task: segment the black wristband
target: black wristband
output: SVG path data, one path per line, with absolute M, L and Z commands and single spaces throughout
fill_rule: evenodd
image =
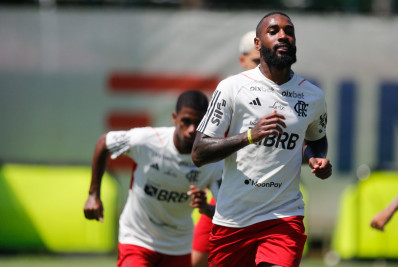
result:
M 307 145 L 305 149 L 303 154 L 304 154 L 305 157 L 308 161 L 311 158 L 315 158 L 316 156 L 314 152 L 311 147 Z

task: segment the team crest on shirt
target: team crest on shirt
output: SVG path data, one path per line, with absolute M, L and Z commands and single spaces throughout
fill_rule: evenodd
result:
M 308 104 L 303 101 L 300 100 L 295 104 L 294 109 L 297 113 L 299 117 L 307 117 L 307 108 L 309 104 Z
M 192 183 L 194 182 L 198 182 L 198 177 L 200 172 L 197 170 L 191 170 L 190 172 L 185 175 L 185 176 L 188 180 L 188 181 Z

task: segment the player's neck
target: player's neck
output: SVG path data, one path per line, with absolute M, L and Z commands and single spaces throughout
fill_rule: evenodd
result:
M 276 84 L 281 85 L 289 81 L 291 77 L 291 67 L 289 66 L 282 68 L 277 68 L 274 66 L 264 63 L 266 62 L 261 62 L 260 66 L 260 70 L 264 76 L 276 83 Z
M 192 148 L 193 147 L 189 148 L 184 147 L 178 138 L 176 134 L 174 134 L 173 137 L 173 143 L 175 147 L 180 154 L 190 154 L 192 149 Z

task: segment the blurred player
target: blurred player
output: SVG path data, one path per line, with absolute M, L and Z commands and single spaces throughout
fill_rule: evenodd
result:
M 381 231 L 384 231 L 384 227 L 390 220 L 398 209 L 398 195 L 386 208 L 375 215 L 371 221 L 370 226 Z
M 250 31 L 245 34 L 242 37 L 239 44 L 239 50 L 240 54 L 239 57 L 239 61 L 242 67 L 247 70 L 252 69 L 256 67 L 260 64 L 260 55 L 259 51 L 256 50 L 254 44 L 254 39 L 256 35 L 255 31 Z
M 217 180 L 221 178 L 222 168 L 221 162 L 198 168 L 193 164 L 190 153 L 196 133 L 196 129 L 208 106 L 208 101 L 205 95 L 198 91 L 191 90 L 181 94 L 177 101 L 176 110 L 172 115 L 175 127 L 153 127 L 136 128 L 126 131 L 112 131 L 100 137 L 95 148 L 92 164 L 92 176 L 89 195 L 84 208 L 85 218 L 103 221 L 103 209 L 100 195 L 101 179 L 104 173 L 109 153 L 113 159 L 123 154 L 130 156 L 138 165 L 134 172 L 134 181 L 129 190 L 128 198 L 119 221 L 119 252 L 117 266 L 123 267 L 132 266 L 164 266 L 187 267 L 191 266 L 191 253 L 193 224 L 191 215 L 192 211 L 189 194 L 194 201 L 204 195 L 204 189 L 209 188 L 216 196 L 218 188 Z M 203 205 L 200 212 L 204 212 Z
M 227 78 L 219 83 L 207 112 L 199 126 L 192 153 L 193 160 L 198 167 L 225 159 L 222 183 L 217 198 L 217 203 L 209 243 L 210 252 L 208 262 L 210 266 L 276 266 L 295 267 L 299 266 L 306 238 L 303 221 L 304 205 L 299 187 L 303 148 L 305 158 L 316 177 L 323 179 L 330 177 L 332 170 L 332 166 L 326 157 L 328 145 L 326 135 L 326 105 L 324 95 L 320 89 L 294 73 L 290 67 L 296 62 L 296 42 L 294 25 L 286 14 L 279 12 L 271 12 L 261 19 L 256 30 L 255 46 L 261 55 L 259 68 L 255 68 Z M 223 135 L 228 131 L 227 137 Z M 306 145 L 302 146 L 305 139 Z
M 193 244 L 192 255 L 192 259 L 193 267 L 208 267 L 208 259 L 209 253 L 208 240 L 209 240 L 212 221 L 207 215 L 202 214 L 194 230 Z M 256 36 L 255 31 L 249 31 L 241 37 L 239 45 L 239 61 L 242 67 L 247 70 L 252 69 L 256 67 L 260 64 L 260 53 L 255 49 L 254 40 Z M 209 204 L 215 205 L 215 201 L 213 197 Z

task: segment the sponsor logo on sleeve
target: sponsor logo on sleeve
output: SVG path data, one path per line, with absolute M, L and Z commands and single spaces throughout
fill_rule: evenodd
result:
M 221 99 L 216 105 L 216 109 L 214 110 L 213 117 L 211 120 L 212 123 L 217 125 L 218 127 L 224 114 L 222 110 L 226 105 L 226 101 L 223 99 Z
M 320 116 L 320 126 L 321 128 L 319 129 L 319 133 L 321 133 L 325 131 L 326 130 L 327 122 L 327 113 L 324 113 L 324 114 Z

